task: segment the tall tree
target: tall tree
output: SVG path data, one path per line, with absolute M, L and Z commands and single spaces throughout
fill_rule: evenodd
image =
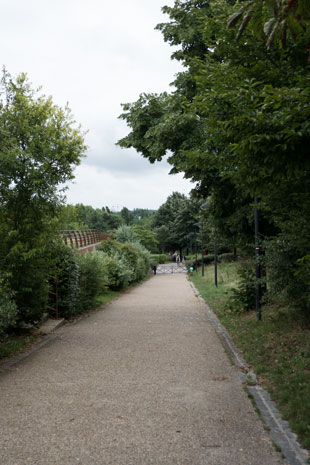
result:
M 267 1 L 254 0 L 237 4 L 233 1 L 214 1 L 176 0 L 173 7 L 165 7 L 164 11 L 170 15 L 170 22 L 158 26 L 167 42 L 179 48 L 172 55 L 183 63 L 184 69 L 174 81 L 175 89 L 171 94 L 142 94 L 137 102 L 124 105 L 122 117 L 131 128 L 130 134 L 118 143 L 124 147 L 134 147 L 152 162 L 167 156 L 173 172 L 183 171 L 187 177 L 197 182 L 197 190 L 204 196 L 212 196 L 216 220 L 227 235 L 233 232 L 243 244 L 246 231 L 253 237 L 253 220 L 248 219 L 255 193 L 260 200 L 259 207 L 264 218 L 265 236 L 276 235 L 294 249 L 291 279 L 297 276 L 298 266 L 308 262 L 310 234 L 310 185 L 309 181 L 310 163 L 309 153 L 310 133 L 310 65 L 306 62 L 309 51 L 309 0 L 289 2 L 285 0 Z M 226 26 L 229 17 L 231 25 L 243 15 L 242 33 L 236 43 L 234 31 Z M 269 18 L 266 7 L 271 4 L 276 8 Z M 261 8 L 261 23 L 257 11 L 251 8 Z M 309 296 L 309 282 L 304 294 Z M 271 40 L 277 36 L 279 41 Z
M 160 246 L 163 251 L 173 251 L 181 249 L 188 246 L 189 242 L 189 234 L 195 230 L 194 223 L 197 222 L 197 218 L 199 214 L 201 202 L 194 198 L 188 198 L 183 194 L 175 192 L 169 196 L 164 204 L 162 204 L 155 214 L 153 221 L 153 228 L 157 233 Z
M 0 117 L 0 203 L 1 271 L 10 274 L 10 285 L 15 295 L 15 299 L 19 309 L 19 319 L 30 320 L 36 319 L 44 307 L 47 295 L 46 282 L 48 267 L 46 249 L 57 224 L 53 220 L 62 202 L 62 191 L 65 183 L 73 178 L 73 170 L 80 162 L 85 150 L 83 135 L 79 127 L 76 127 L 69 108 L 62 109 L 53 103 L 50 97 L 40 96 L 33 90 L 25 74 L 19 75 L 15 81 L 6 71 L 1 78 Z
M 134 217 L 133 213 L 126 207 L 123 207 L 120 213 L 120 217 L 121 216 L 123 220 L 126 225 L 130 225 L 133 223 Z
M 241 38 L 249 23 L 251 21 L 255 35 L 266 40 L 266 47 L 269 49 L 276 39 L 282 47 L 286 48 L 288 39 L 295 43 L 304 44 L 304 51 L 308 53 L 308 61 L 310 64 L 309 36 L 310 28 L 310 5 L 309 0 L 253 0 L 244 4 L 238 4 L 239 9 L 230 16 L 227 23 L 229 27 L 233 27 L 241 20 L 236 36 L 237 42 Z

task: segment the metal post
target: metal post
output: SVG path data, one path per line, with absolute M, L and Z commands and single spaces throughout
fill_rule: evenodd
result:
M 255 220 L 255 256 L 256 264 L 255 262 L 256 280 L 256 318 L 258 322 L 262 319 L 261 310 L 261 286 L 260 281 L 261 277 L 260 254 L 259 228 L 259 211 L 256 205 L 254 210 Z M 258 202 L 256 194 L 255 197 L 255 204 L 257 205 Z
M 217 279 L 217 247 L 216 236 L 214 236 L 214 272 L 215 286 L 217 287 L 218 284 Z

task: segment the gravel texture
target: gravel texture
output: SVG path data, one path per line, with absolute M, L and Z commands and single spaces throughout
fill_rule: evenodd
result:
M 274 465 L 282 462 L 244 390 L 236 368 L 231 365 L 213 328 L 206 317 L 202 303 L 197 299 L 184 274 L 175 273 L 157 275 L 86 318 L 61 328 L 49 342 L 0 374 L 1 407 L 0 464 L 7 465 L 109 465 Z

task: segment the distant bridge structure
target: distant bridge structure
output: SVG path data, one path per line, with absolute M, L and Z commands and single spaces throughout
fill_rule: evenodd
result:
M 59 234 L 63 241 L 67 246 L 78 250 L 78 252 L 83 253 L 94 250 L 103 240 L 113 239 L 113 237 L 96 229 L 82 229 L 80 230 L 60 230 Z

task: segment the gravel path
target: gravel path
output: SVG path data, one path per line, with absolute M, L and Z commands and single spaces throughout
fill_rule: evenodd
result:
M 206 318 L 202 304 L 196 297 L 183 273 L 157 275 L 92 315 L 58 330 L 55 337 L 48 343 L 5 371 L 0 376 L 1 405 L 0 464 L 7 465 L 139 465 L 273 465 L 282 463 L 243 389 L 235 367 L 231 365 L 214 330 Z

